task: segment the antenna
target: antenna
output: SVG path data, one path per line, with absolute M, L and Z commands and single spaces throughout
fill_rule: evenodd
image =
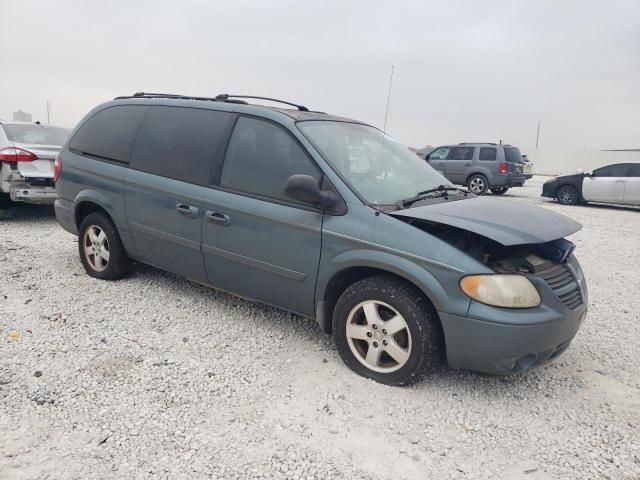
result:
M 48 101 L 46 102 L 47 116 L 47 124 L 50 124 L 50 102 Z
M 538 148 L 539 142 L 539 138 L 541 125 L 541 121 L 538 121 L 537 131 L 536 140 L 536 149 Z
M 388 93 L 386 108 L 385 115 L 383 130 L 383 133 L 386 133 L 387 120 L 390 101 L 390 97 L 392 86 L 393 77 L 395 65 L 392 65 L 391 70 L 389 86 Z

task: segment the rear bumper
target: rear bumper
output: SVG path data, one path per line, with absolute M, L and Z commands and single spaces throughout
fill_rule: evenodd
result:
M 58 222 L 64 229 L 73 234 L 76 235 L 78 234 L 74 216 L 74 206 L 73 202 L 60 198 L 55 200 L 54 206 L 56 218 Z
M 11 184 L 9 191 L 10 199 L 16 202 L 22 202 L 34 204 L 53 204 L 57 197 L 57 195 L 55 187 L 49 186 L 33 186 L 25 182 L 26 183 L 19 183 Z
M 526 180 L 526 176 L 522 174 L 510 174 L 504 175 L 497 175 L 496 183 L 491 183 L 491 187 L 519 187 L 523 186 Z

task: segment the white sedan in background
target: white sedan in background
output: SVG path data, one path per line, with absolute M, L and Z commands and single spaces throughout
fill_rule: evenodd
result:
M 556 199 L 559 203 L 567 205 L 590 202 L 640 206 L 640 161 L 608 165 L 591 171 L 585 172 L 578 171 L 576 174 L 557 177 L 546 182 L 543 186 L 542 196 Z

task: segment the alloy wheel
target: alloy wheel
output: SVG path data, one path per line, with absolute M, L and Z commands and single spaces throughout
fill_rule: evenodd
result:
M 473 177 L 469 183 L 469 188 L 473 194 L 480 194 L 484 192 L 486 187 L 485 182 L 481 177 Z
M 411 354 L 412 341 L 407 322 L 398 311 L 386 303 L 374 300 L 369 300 L 356 305 L 349 314 L 346 324 L 346 337 L 351 351 L 357 360 L 372 371 L 383 373 L 390 373 L 396 371 L 406 364 Z
M 106 269 L 109 261 L 110 256 L 109 245 L 106 234 L 98 225 L 90 225 L 85 231 L 83 238 L 83 249 L 86 260 L 93 270 L 100 272 Z
M 576 192 L 572 187 L 566 186 L 560 188 L 557 193 L 557 198 L 560 203 L 567 204 L 571 204 L 575 203 L 576 199 Z

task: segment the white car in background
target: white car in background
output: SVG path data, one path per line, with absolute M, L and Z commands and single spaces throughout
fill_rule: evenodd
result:
M 556 199 L 559 203 L 569 205 L 591 202 L 640 206 L 640 162 L 621 163 L 604 166 L 593 171 L 583 172 L 579 169 L 576 174 L 557 177 L 546 182 L 543 186 L 542 196 Z
M 57 196 L 53 180 L 54 172 L 54 161 L 71 131 L 65 128 L 43 125 L 37 122 L 0 121 L 0 208 L 6 208 L 13 202 L 23 202 L 37 204 L 53 204 Z

